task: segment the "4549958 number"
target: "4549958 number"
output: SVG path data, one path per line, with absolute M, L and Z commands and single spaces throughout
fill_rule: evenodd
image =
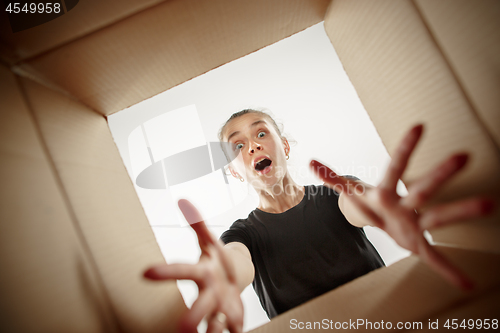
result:
M 6 8 L 6 12 L 17 14 L 22 12 L 27 13 L 48 13 L 46 14 L 55 13 L 61 13 L 61 3 L 26 3 L 21 7 L 22 3 L 9 3 Z
M 498 329 L 499 325 L 498 319 L 469 319 L 467 320 L 465 319 L 460 322 L 456 319 L 448 319 L 443 326 L 448 329 L 460 329 L 458 328 L 465 329 Z

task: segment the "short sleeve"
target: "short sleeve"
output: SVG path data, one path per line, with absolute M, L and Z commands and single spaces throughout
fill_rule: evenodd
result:
M 238 220 L 232 224 L 230 228 L 221 235 L 220 240 L 225 244 L 233 242 L 239 242 L 243 244 L 251 251 L 251 245 L 252 243 L 248 228 L 248 227 L 242 220 Z

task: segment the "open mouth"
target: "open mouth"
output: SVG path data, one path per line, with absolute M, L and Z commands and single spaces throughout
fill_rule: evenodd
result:
M 255 169 L 257 172 L 261 172 L 265 170 L 266 168 L 270 166 L 272 162 L 270 159 L 266 158 L 264 158 L 255 164 Z

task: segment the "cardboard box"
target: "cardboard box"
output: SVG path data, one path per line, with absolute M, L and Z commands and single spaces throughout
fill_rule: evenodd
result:
M 258 0 L 249 2 L 224 0 L 114 1 L 81 1 L 75 8 L 55 20 L 18 33 L 11 33 L 5 13 L 0 13 L 0 91 L 2 107 L 0 114 L 1 193 L 0 252 L 1 323 L 3 331 L 98 332 L 170 332 L 185 308 L 175 283 L 152 284 L 142 280 L 141 271 L 163 259 L 106 124 L 106 116 L 150 97 L 223 64 L 257 50 L 324 20 L 325 28 L 347 72 L 389 152 L 393 150 L 406 128 L 416 122 L 433 123 L 432 130 L 418 148 L 404 179 L 408 184 L 446 156 L 457 151 L 471 151 L 473 163 L 435 199 L 441 202 L 474 194 L 499 194 L 500 97 L 499 92 L 500 51 L 499 1 L 440 0 L 360 1 L 334 0 Z M 291 321 L 312 322 L 327 319 L 342 323 L 350 320 L 422 322 L 424 330 L 431 321 L 455 318 L 498 318 L 500 264 L 499 215 L 434 231 L 433 239 L 442 245 L 438 249 L 474 277 L 479 287 L 472 293 L 463 293 L 446 284 L 414 256 L 356 280 L 276 318 L 256 331 L 275 332 L 292 330 Z

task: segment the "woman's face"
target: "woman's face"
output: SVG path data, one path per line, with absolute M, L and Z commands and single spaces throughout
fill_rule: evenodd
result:
M 281 181 L 287 172 L 286 155 L 289 151 L 289 146 L 287 140 L 280 137 L 269 119 L 265 116 L 253 113 L 249 113 L 232 120 L 227 125 L 224 133 L 223 140 L 229 142 L 232 149 L 228 154 L 232 161 L 229 168 L 234 177 L 240 176 L 247 181 L 256 189 L 261 189 L 271 187 Z

